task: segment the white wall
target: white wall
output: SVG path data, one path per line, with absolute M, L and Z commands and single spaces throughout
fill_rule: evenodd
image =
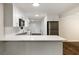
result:
M 3 17 L 4 13 L 3 8 L 3 4 L 0 3 L 0 39 L 1 41 L 4 37 L 4 15 Z
M 44 19 L 44 25 L 43 30 L 44 28 L 43 34 L 47 35 L 47 19 L 48 21 L 47 17 L 47 15 Z
M 17 4 L 13 4 L 13 29 L 15 33 L 17 33 L 22 30 L 19 28 L 19 18 L 23 19 L 25 22 L 24 32 L 25 31 L 27 31 L 27 27 L 29 26 L 29 19 L 24 15 L 23 11 L 22 11 L 18 8 L 19 7 L 15 5 Z
M 4 26 L 7 27 L 12 27 L 13 25 L 13 7 L 11 3 L 4 3 Z
M 59 21 L 59 16 L 57 15 L 47 15 L 47 19 L 48 17 L 47 21 Z
M 61 18 L 60 19 L 59 26 L 60 24 L 59 28 L 60 32 L 59 30 L 60 34 L 60 36 L 65 38 L 69 40 L 79 40 L 79 7 L 76 8 L 71 10 L 63 14 Z
M 23 18 L 21 19 L 25 20 L 25 25 L 27 28 L 29 20 L 27 17 L 26 18 L 23 12 L 15 5 L 17 4 L 13 4 L 13 27 L 19 27 L 19 18 Z
M 42 19 L 41 24 L 41 30 L 43 35 L 47 35 L 47 19 L 48 21 L 47 17 L 47 16 L 43 18 L 45 19 Z
M 24 17 L 22 13 L 15 5 L 14 3 L 13 5 L 13 27 L 18 27 L 19 25 L 19 18 L 20 18 Z
M 13 7 L 11 3 L 4 3 L 4 24 L 5 30 L 5 34 L 9 34 L 13 33 Z

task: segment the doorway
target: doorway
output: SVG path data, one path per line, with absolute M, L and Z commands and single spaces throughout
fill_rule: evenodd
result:
M 47 35 L 59 35 L 59 21 L 48 21 L 47 24 Z

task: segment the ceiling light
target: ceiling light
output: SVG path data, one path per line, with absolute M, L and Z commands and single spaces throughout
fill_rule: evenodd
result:
M 36 14 L 35 16 L 38 17 L 40 15 Z
M 39 6 L 41 4 L 37 3 L 34 3 L 31 5 L 35 6 Z

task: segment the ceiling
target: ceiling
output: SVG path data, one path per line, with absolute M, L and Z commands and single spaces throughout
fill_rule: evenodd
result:
M 16 3 L 15 5 L 22 10 L 25 14 L 27 16 L 31 18 L 41 18 L 45 16 L 46 15 L 57 15 L 61 14 L 66 11 L 73 8 L 78 6 L 79 4 L 73 3 L 40 3 L 40 6 L 36 7 L 32 6 L 32 3 Z M 38 14 L 40 15 L 40 17 L 36 17 L 33 15 Z

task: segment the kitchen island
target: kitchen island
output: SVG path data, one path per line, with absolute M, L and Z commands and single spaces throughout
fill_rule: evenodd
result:
M 63 53 L 63 42 L 65 39 L 55 35 L 50 35 L 52 36 L 46 35 L 31 35 L 33 36 L 27 35 L 6 35 L 4 40 L 0 40 L 2 43 L 3 41 L 5 48 L 4 46 L 5 51 L 4 52 L 3 50 L 4 54 L 9 55 L 7 54 L 12 55 L 62 55 Z

